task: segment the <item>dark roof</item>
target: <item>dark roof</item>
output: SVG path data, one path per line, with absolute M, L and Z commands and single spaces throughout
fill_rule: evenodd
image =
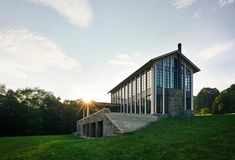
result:
M 200 71 L 200 69 L 184 55 L 180 52 L 178 51 L 180 50 L 177 50 L 170 52 L 154 58 L 150 60 L 141 67 L 138 69 L 133 73 L 125 79 L 112 89 L 107 93 L 110 93 L 114 91 L 122 86 L 131 80 L 137 75 L 138 75 L 144 71 L 145 70 L 152 66 L 152 64 L 156 61 L 160 59 L 164 59 L 163 58 L 177 54 L 180 54 L 182 57 L 184 62 L 185 62 L 193 69 L 193 73 L 195 73 L 199 71 Z
M 115 107 L 119 107 L 121 105 L 113 103 L 101 102 L 92 102 L 96 107 L 109 108 Z

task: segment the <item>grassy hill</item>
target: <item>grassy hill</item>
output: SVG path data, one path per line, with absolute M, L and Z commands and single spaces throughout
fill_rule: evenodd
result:
M 45 160 L 49 159 L 64 160 L 62 159 L 70 160 L 79 159 L 84 160 L 98 159 L 102 160 L 107 159 L 117 159 L 124 160 L 131 159 L 142 160 L 156 159 L 154 160 L 165 159 L 201 159 L 205 160 L 209 159 L 217 160 L 226 159 L 230 160 L 235 159 L 235 115 L 221 115 L 219 116 L 184 117 L 178 118 L 180 117 L 163 118 L 158 121 L 151 124 L 147 127 L 137 132 L 119 136 L 98 138 L 94 139 L 80 139 L 80 138 L 68 135 L 56 136 L 41 136 L 19 137 L 0 137 L 0 159 L 28 159 L 32 160 L 41 159 Z

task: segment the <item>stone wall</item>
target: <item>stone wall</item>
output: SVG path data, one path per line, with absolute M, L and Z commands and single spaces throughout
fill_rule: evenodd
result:
M 176 89 L 169 89 L 168 96 L 169 97 L 168 102 L 169 115 L 176 116 L 193 116 L 193 111 L 191 110 L 185 110 L 184 107 L 184 100 L 183 102 L 184 92 L 182 90 Z
M 84 127 L 83 127 L 85 124 L 87 128 L 88 126 L 89 131 L 87 132 L 90 132 L 88 136 L 94 135 L 91 133 L 94 129 L 94 128 L 91 128 L 95 125 L 94 124 L 96 124 L 95 126 L 95 130 L 97 130 L 97 125 L 98 122 L 102 122 L 103 123 L 102 134 L 104 136 L 109 136 L 119 134 L 123 132 L 116 126 L 113 123 L 105 114 L 110 112 L 110 110 L 106 108 L 103 109 L 94 113 L 89 116 L 82 119 L 78 121 L 77 122 L 77 135 L 83 137 L 87 135 L 84 135 L 84 130 L 83 132 Z
M 184 95 L 182 90 L 176 89 L 169 89 L 168 92 L 168 98 L 169 96 L 168 103 L 169 115 L 177 116 L 179 115 L 183 115 L 184 111 L 183 103 L 183 99 Z

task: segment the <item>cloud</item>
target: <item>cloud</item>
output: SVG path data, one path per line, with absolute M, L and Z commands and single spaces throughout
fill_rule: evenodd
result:
M 200 10 L 197 11 L 191 16 L 196 19 L 197 18 L 199 18 L 202 13 L 202 11 Z
M 171 2 L 171 6 L 172 4 L 176 9 L 180 9 L 189 7 L 190 6 L 195 2 L 198 0 L 172 0 Z
M 232 48 L 234 45 L 235 44 L 234 41 L 230 41 L 225 43 L 213 45 L 206 48 L 205 48 L 198 53 L 198 58 L 200 58 L 204 60 L 207 60 L 215 57 L 221 54 L 222 54 Z
M 17 29 L 0 30 L 0 72 L 15 76 L 22 77 L 26 77 L 28 72 L 43 72 L 51 68 L 63 69 L 67 69 L 67 70 L 76 68 L 79 66 L 78 62 L 67 55 L 64 50 L 52 41 L 41 36 L 39 34 L 33 33 L 23 28 Z
M 85 28 L 89 26 L 91 23 L 93 16 L 92 7 L 91 9 L 90 1 L 88 0 L 28 0 L 38 5 L 42 5 L 53 8 L 55 10 L 61 15 L 67 19 L 70 23 L 76 26 Z
M 219 0 L 218 3 L 221 7 L 222 7 L 226 5 L 231 4 L 235 2 L 235 0 Z
M 119 54 L 113 59 L 109 60 L 109 63 L 119 65 L 124 65 L 131 66 L 135 64 L 132 60 L 130 56 L 126 54 Z

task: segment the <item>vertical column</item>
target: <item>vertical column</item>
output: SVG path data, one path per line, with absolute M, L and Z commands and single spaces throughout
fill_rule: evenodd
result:
M 86 106 L 87 114 L 87 118 L 89 115 L 89 108 L 90 107 Z
M 193 110 L 193 72 L 191 70 L 191 110 Z
M 164 69 L 164 60 L 162 60 L 162 91 L 163 105 L 163 114 L 165 114 L 165 85 L 164 82 L 165 84 L 164 79 L 165 72 Z
M 154 109 L 155 103 L 155 83 L 154 78 L 155 80 L 154 76 L 155 78 L 155 71 L 154 67 L 156 65 L 151 66 L 151 114 L 154 114 L 155 112 L 155 107 Z
M 83 118 L 85 118 L 86 117 L 85 110 L 84 108 L 83 110 Z

